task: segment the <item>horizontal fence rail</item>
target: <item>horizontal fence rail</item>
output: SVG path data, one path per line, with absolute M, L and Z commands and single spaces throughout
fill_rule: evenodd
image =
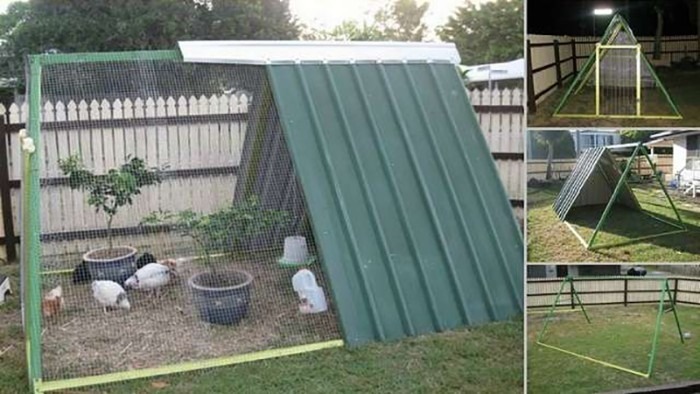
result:
M 584 305 L 621 305 L 625 306 L 633 304 L 655 303 L 659 301 L 660 284 L 658 276 L 645 278 L 620 276 L 618 277 L 586 277 L 574 278 L 574 286 Z M 527 309 L 551 308 L 563 278 L 557 278 L 539 279 L 529 278 L 527 284 Z M 671 287 L 672 295 L 678 304 L 693 305 L 700 305 L 700 277 L 670 276 L 668 280 Z M 576 305 L 574 297 L 570 293 L 570 289 L 566 285 L 560 300 L 560 307 L 573 309 Z

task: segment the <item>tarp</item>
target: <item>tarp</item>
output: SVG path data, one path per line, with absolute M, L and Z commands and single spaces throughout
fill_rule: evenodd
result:
M 267 66 L 273 93 L 292 159 L 305 194 L 315 233 L 348 344 L 357 344 L 375 340 L 387 340 L 505 319 L 523 312 L 523 242 L 490 153 L 453 64 L 420 62 L 404 64 L 276 64 Z

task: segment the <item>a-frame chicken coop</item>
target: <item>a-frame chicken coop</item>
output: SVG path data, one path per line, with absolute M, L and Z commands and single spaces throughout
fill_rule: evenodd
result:
M 624 243 L 599 243 L 600 233 L 609 225 L 612 211 L 621 206 L 631 211 L 641 213 L 646 217 L 662 225 L 661 229 L 653 229 L 650 233 L 625 240 L 624 244 L 637 242 L 654 238 L 684 233 L 687 229 L 675 205 L 659 175 L 655 170 L 655 166 L 644 145 L 640 142 L 635 147 L 631 155 L 627 160 L 622 173 L 618 167 L 618 163 L 608 147 L 589 148 L 580 155 L 571 174 L 563 186 L 553 205 L 554 210 L 560 220 L 564 222 L 573 234 L 585 248 L 591 250 L 622 245 Z M 637 158 L 643 158 L 653 170 L 653 184 L 659 188 L 668 204 L 671 217 L 661 215 L 644 209 L 629 183 L 632 170 Z M 568 221 L 575 207 L 597 206 L 605 206 L 600 216 L 596 218 L 594 230 L 587 239 Z
M 27 133 L 22 133 L 22 264 L 24 317 L 27 340 L 28 376 L 36 393 L 239 363 L 333 347 L 392 340 L 510 318 L 523 312 L 523 247 L 521 233 L 456 68 L 459 57 L 453 44 L 282 42 L 184 42 L 171 51 L 38 55 L 29 57 Z
M 659 78 L 654 68 L 644 53 L 643 49 L 626 20 L 621 15 L 615 14 L 600 41 L 595 44 L 595 48 L 570 85 L 554 111 L 554 117 L 668 119 L 681 119 L 682 117 L 675 103 Z

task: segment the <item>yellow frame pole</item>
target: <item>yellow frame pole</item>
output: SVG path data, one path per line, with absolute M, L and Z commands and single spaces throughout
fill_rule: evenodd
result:
M 600 47 L 601 47 L 599 43 L 597 43 L 595 49 L 595 112 L 596 116 L 600 116 Z

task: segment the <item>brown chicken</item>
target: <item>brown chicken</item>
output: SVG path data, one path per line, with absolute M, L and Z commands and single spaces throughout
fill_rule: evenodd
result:
M 56 315 L 60 312 L 64 305 L 64 302 L 62 294 L 62 286 L 58 286 L 47 293 L 44 297 L 42 301 L 42 312 L 44 317 L 51 317 Z

